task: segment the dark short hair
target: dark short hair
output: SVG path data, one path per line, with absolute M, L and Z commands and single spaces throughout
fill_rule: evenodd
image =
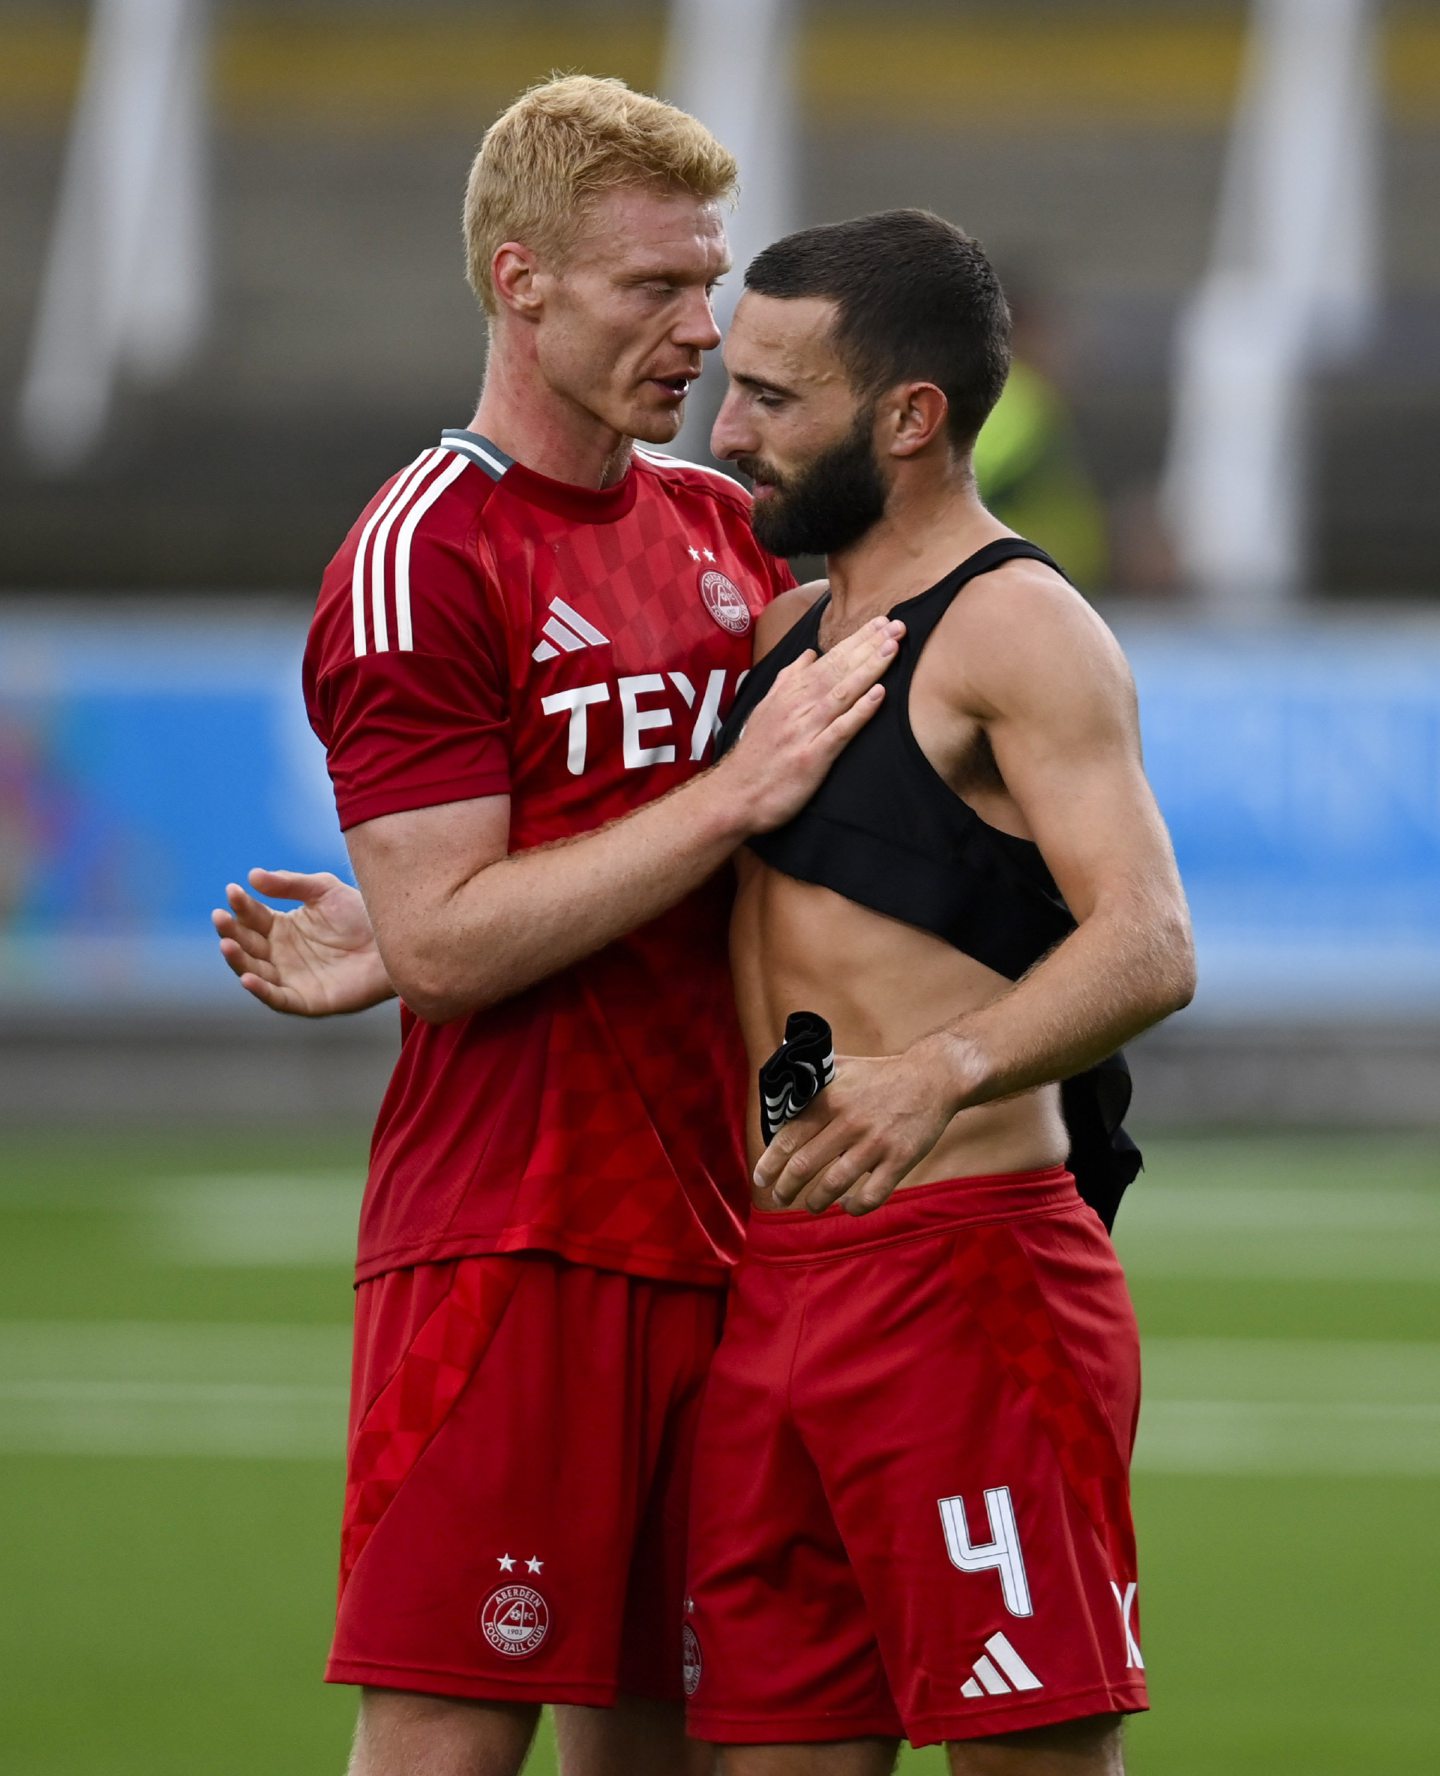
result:
M 761 252 L 744 272 L 746 289 L 780 299 L 826 298 L 838 306 L 833 338 L 857 389 L 868 395 L 908 380 L 931 381 L 943 390 L 949 403 L 947 430 L 956 448 L 969 448 L 1001 393 L 1010 367 L 1010 316 L 1000 283 L 980 244 L 962 230 L 929 211 L 904 208 L 792 232 Z

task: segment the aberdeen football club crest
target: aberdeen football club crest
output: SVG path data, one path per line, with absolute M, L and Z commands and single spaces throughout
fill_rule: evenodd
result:
M 703 1666 L 700 1642 L 692 1626 L 686 1622 L 682 1630 L 682 1675 L 684 1692 L 687 1697 L 694 1697 L 701 1681 Z
M 549 1609 L 543 1597 L 529 1586 L 514 1585 L 500 1587 L 487 1598 L 479 1613 L 480 1626 L 489 1645 L 504 1657 L 517 1659 L 527 1657 L 537 1651 L 545 1639 L 550 1627 Z
M 737 635 L 746 633 L 751 627 L 751 614 L 740 591 L 724 573 L 710 569 L 700 576 L 700 589 L 702 600 L 715 622 L 729 633 Z

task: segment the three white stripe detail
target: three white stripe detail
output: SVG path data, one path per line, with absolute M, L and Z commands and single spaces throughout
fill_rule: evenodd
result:
M 997 1632 L 984 1643 L 985 1651 L 974 1663 L 974 1676 L 966 1681 L 960 1690 L 963 1696 L 973 1699 L 986 1695 L 1006 1695 L 1016 1691 L 1032 1691 L 1044 1687 L 1002 1632 Z
M 385 556 L 391 533 L 403 516 L 396 542 L 394 602 L 395 606 L 395 648 L 400 651 L 414 650 L 410 595 L 410 556 L 415 531 L 427 511 L 473 459 L 467 453 L 448 443 L 423 452 L 399 477 L 363 529 L 352 566 L 352 612 L 356 657 L 367 654 L 366 609 L 368 589 L 374 652 L 389 651 L 391 643 L 386 591 Z M 442 473 L 435 475 L 421 493 L 421 487 L 448 455 L 452 459 Z
M 421 470 L 433 452 L 426 451 L 397 477 L 389 493 L 366 523 L 357 548 L 352 569 L 352 600 L 355 651 L 358 658 L 367 652 L 365 613 L 366 566 L 372 535 L 378 525 L 410 488 L 414 474 Z
M 410 558 L 412 539 L 420 520 L 445 490 L 466 469 L 468 458 L 458 453 L 450 466 L 433 480 L 422 496 L 413 504 L 401 528 L 397 542 L 395 571 L 396 643 L 398 649 L 409 652 L 413 649 L 410 596 Z

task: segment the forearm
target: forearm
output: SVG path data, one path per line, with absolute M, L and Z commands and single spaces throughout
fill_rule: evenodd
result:
M 879 617 L 818 658 L 808 650 L 779 672 L 726 758 L 665 797 L 574 840 L 509 855 L 510 800 L 497 796 L 384 817 L 354 828 L 350 836 L 351 853 L 389 977 L 408 1004 L 427 1021 L 444 1021 L 493 1005 L 558 972 L 668 909 L 712 875 L 750 834 L 782 825 L 812 794 L 837 755 L 880 704 L 879 679 L 895 653 L 902 624 Z
M 578 838 L 517 853 L 478 870 L 441 897 L 401 899 L 377 925 L 376 938 L 390 976 L 408 1005 L 428 1021 L 443 1022 L 503 1001 L 576 962 L 667 910 L 720 869 L 752 829 L 743 801 L 723 764 L 628 816 Z
M 1152 905 L 1131 901 L 1087 919 L 1009 991 L 918 1044 L 938 1068 L 955 1111 L 1008 1096 L 1082 1072 L 1191 1000 L 1194 988 L 1194 962 L 1188 920 L 1182 905 Z

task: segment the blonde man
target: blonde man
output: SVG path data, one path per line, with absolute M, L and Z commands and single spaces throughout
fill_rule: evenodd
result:
M 379 952 L 354 951 L 346 1005 L 402 997 L 402 1050 L 378 1119 L 360 1228 L 355 1356 L 338 1622 L 327 1677 L 364 1686 L 352 1776 L 508 1776 L 522 1765 L 541 1703 L 557 1704 L 562 1763 L 571 1776 L 644 1776 L 682 1769 L 682 1582 L 689 1454 L 699 1390 L 719 1331 L 723 1283 L 738 1253 L 748 1192 L 740 1133 L 745 1080 L 724 955 L 728 890 L 708 880 L 741 841 L 792 816 L 875 705 L 898 626 L 879 620 L 822 661 L 801 661 L 721 768 L 702 770 L 751 653 L 753 619 L 791 579 L 753 540 L 746 496 L 728 478 L 652 452 L 678 433 L 686 392 L 718 338 L 709 295 L 729 264 L 720 206 L 735 189 L 735 162 L 695 120 L 613 82 L 573 76 L 531 89 L 495 123 L 475 160 L 464 207 L 469 276 L 489 320 L 486 382 L 470 426 L 445 433 L 377 493 L 326 572 L 305 658 L 305 691 Z M 236 887 L 216 920 L 227 959 L 251 992 L 281 1010 L 317 1010 L 274 957 L 346 915 L 339 884 L 323 885 L 285 927 Z M 283 894 L 291 879 L 256 873 L 256 886 Z

